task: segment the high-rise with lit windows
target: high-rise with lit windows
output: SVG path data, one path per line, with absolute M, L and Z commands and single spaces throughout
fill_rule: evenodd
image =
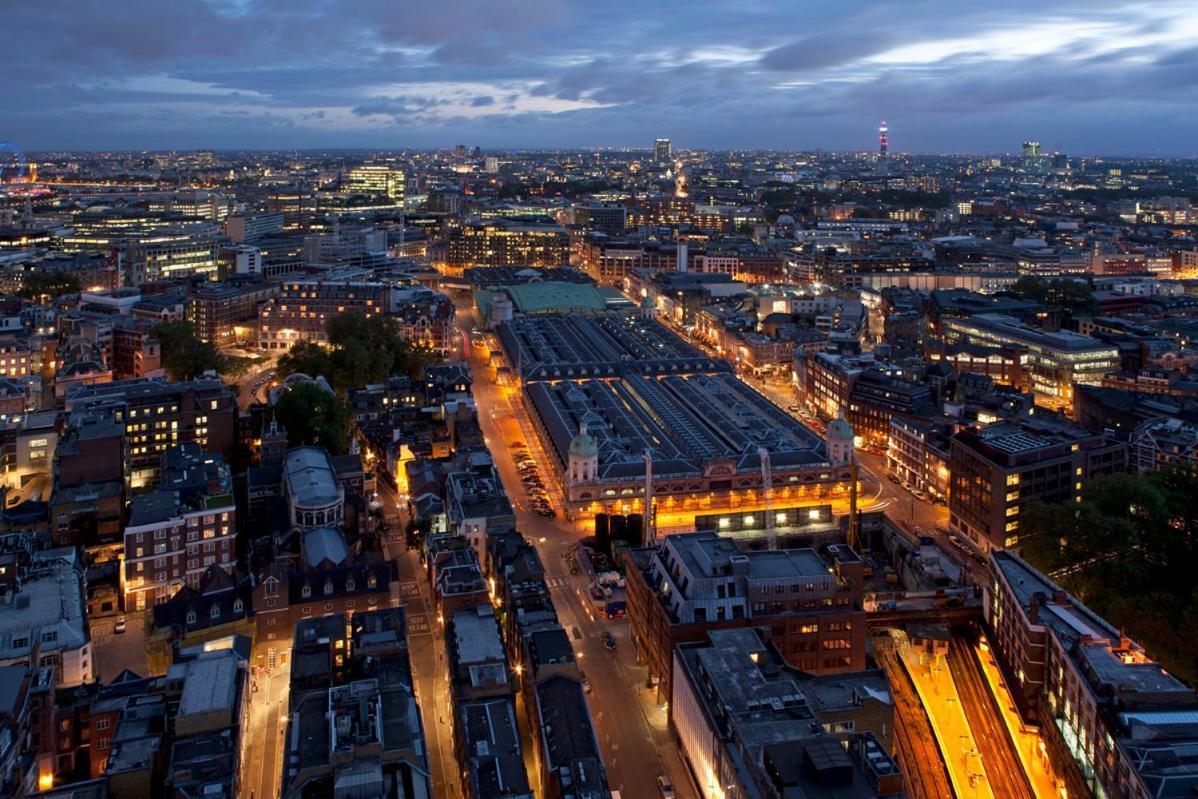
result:
M 667 165 L 671 162 L 672 156 L 672 144 L 670 139 L 666 138 L 657 138 L 654 145 L 653 158 L 655 164 L 662 165 Z

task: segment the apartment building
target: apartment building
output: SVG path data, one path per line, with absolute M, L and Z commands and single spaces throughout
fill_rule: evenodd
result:
M 161 482 L 154 492 L 134 496 L 130 504 L 130 515 L 124 531 L 124 552 L 121 577 L 125 609 L 140 611 L 168 600 L 185 585 L 197 590 L 206 570 L 213 564 L 233 574 L 236 559 L 235 526 L 236 509 L 229 469 L 219 456 L 206 454 L 195 444 L 172 449 L 165 454 Z
M 257 339 L 259 310 L 262 304 L 276 297 L 280 291 L 278 285 L 256 282 L 228 282 L 217 284 L 206 284 L 192 292 L 188 297 L 185 312 L 187 320 L 192 323 L 197 339 L 221 347 L 248 343 Z
M 258 347 L 267 350 L 287 350 L 299 342 L 325 343 L 328 339 L 327 332 L 328 321 L 341 313 L 356 312 L 368 318 L 389 311 L 391 304 L 391 285 L 380 282 L 349 280 L 292 280 L 280 284 L 277 298 L 269 299 L 261 304 L 258 316 Z

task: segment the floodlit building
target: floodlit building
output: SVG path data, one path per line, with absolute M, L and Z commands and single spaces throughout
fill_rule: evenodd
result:
M 993 348 L 1015 347 L 1026 352 L 1025 367 L 1028 385 L 1040 404 L 1053 409 L 1072 409 L 1074 384 L 1100 385 L 1104 376 L 1121 368 L 1118 348 L 1094 338 L 1063 330 L 1048 332 L 1034 328 L 1012 317 L 999 314 L 978 314 L 964 319 L 953 318 L 944 320 L 944 338 L 950 344 L 959 342 Z
M 828 459 L 824 441 L 780 408 L 735 377 L 726 361 L 710 358 L 654 320 L 632 316 L 600 315 L 516 319 L 497 329 L 507 363 L 520 382 L 537 432 L 558 469 L 570 513 L 638 511 L 643 505 L 647 453 L 650 457 L 659 512 L 681 512 L 701 508 L 720 509 L 735 493 L 744 497 L 747 508 L 759 500 L 763 487 L 760 450 L 769 451 L 773 498 L 780 504 L 822 500 L 845 490 L 851 477 L 848 468 L 837 468 Z

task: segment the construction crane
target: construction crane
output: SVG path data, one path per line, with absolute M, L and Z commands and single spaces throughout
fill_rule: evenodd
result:
M 644 515 L 644 530 L 646 546 L 656 546 L 655 533 L 655 522 L 653 506 L 653 485 L 652 450 L 647 446 L 643 453 L 645 464 L 645 492 Z
M 775 519 L 773 509 L 772 474 L 769 451 L 763 446 L 759 446 L 758 451 L 761 467 L 764 509 L 766 524 L 767 545 L 769 550 L 777 550 L 777 543 L 775 529 Z
M 850 461 L 851 471 L 849 520 L 846 539 L 848 545 L 856 552 L 860 552 L 860 523 L 858 505 L 858 491 L 859 469 L 857 457 L 854 450 Z

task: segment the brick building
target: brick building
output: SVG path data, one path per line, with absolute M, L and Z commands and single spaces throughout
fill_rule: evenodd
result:
M 865 618 L 863 608 L 863 564 L 851 548 L 841 545 L 828 546 L 822 554 L 808 548 L 773 551 L 740 551 L 733 541 L 708 532 L 667 536 L 657 549 L 646 548 L 630 550 L 627 575 L 628 613 L 638 660 L 648 666 L 651 677 L 660 680 L 659 697 L 669 697 L 674 645 L 703 639 L 711 629 L 756 626 L 768 628 L 771 637 L 790 665 L 817 674 L 859 671 L 865 667 Z

